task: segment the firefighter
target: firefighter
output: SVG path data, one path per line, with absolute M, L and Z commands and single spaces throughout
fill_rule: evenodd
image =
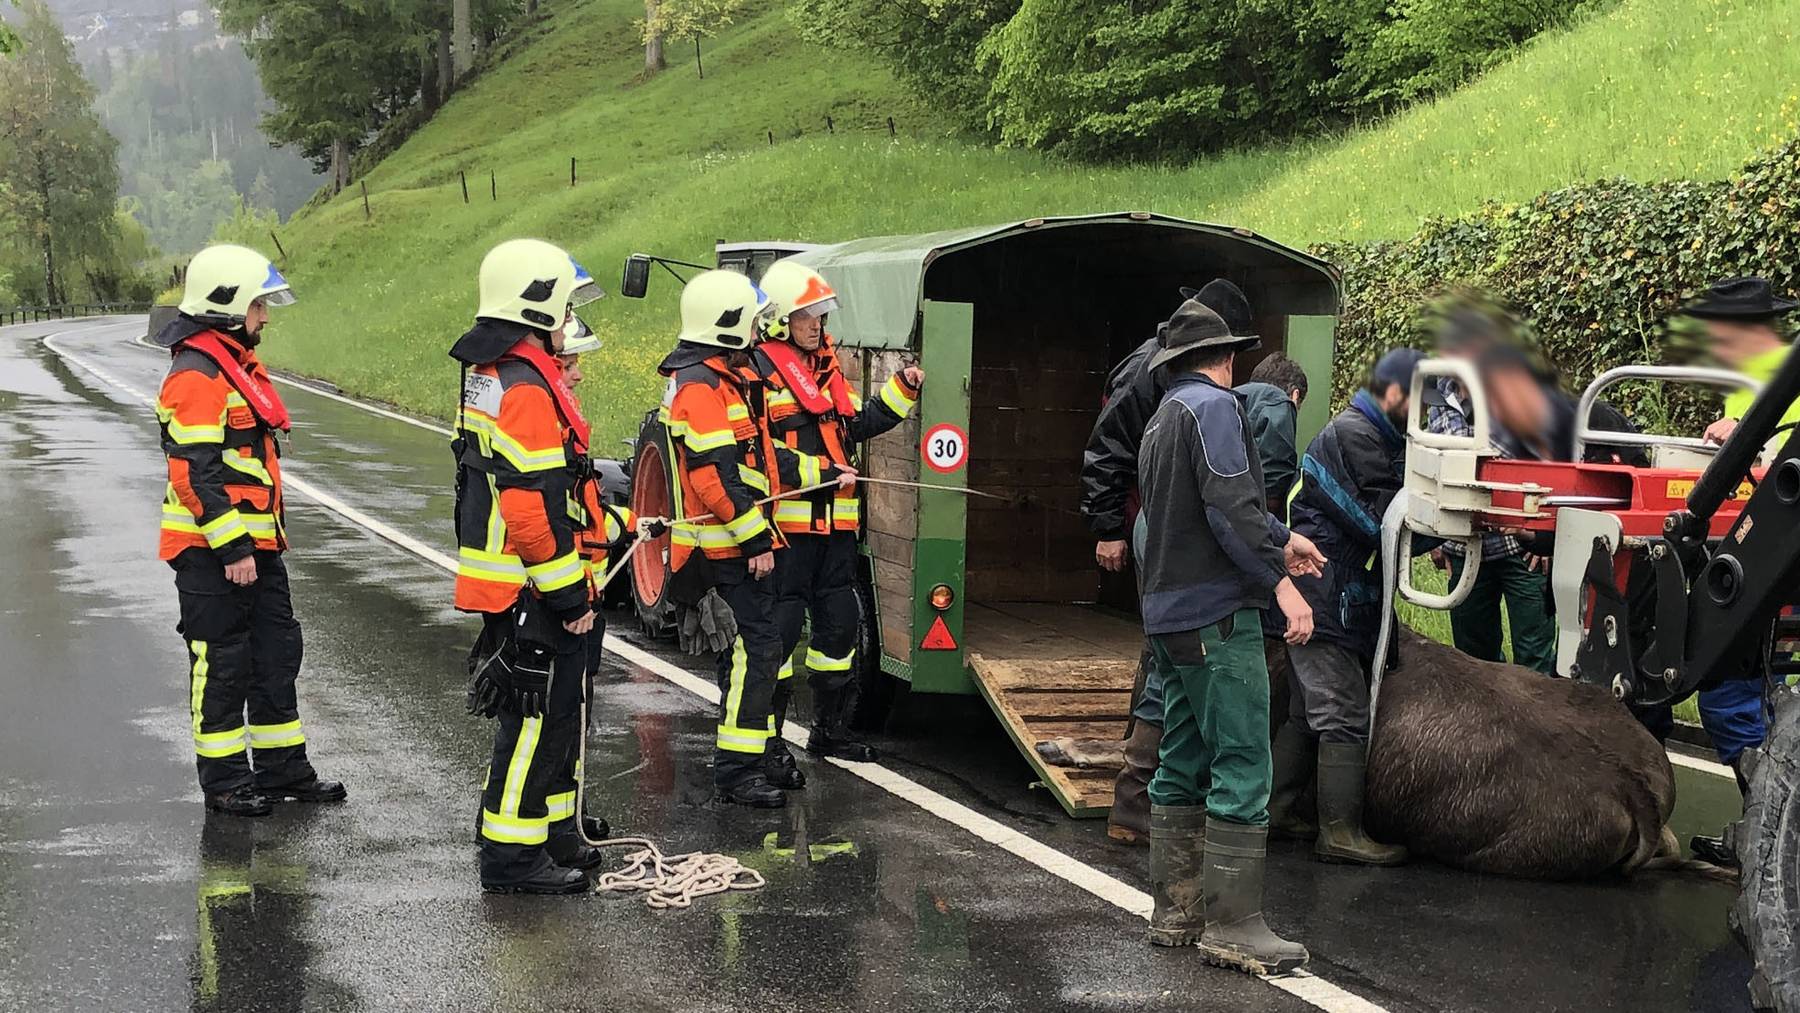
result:
M 875 749 L 852 738 L 849 726 L 859 688 L 855 675 L 858 609 L 855 590 L 860 502 L 853 491 L 826 490 L 775 504 L 774 519 L 789 547 L 779 556 L 776 576 L 782 657 L 773 703 L 776 736 L 771 740 L 768 778 L 779 787 L 802 788 L 805 779 L 780 735 L 789 701 L 793 659 L 806 618 L 811 617 L 811 635 L 804 662 L 810 674 L 815 717 L 806 749 L 816 755 L 868 762 L 876 760 Z M 839 302 L 832 288 L 818 272 L 788 259 L 772 264 L 761 281 L 770 302 L 759 350 L 769 359 L 777 385 L 767 399 L 771 432 L 785 446 L 848 468 L 857 445 L 890 430 L 904 420 L 919 397 L 924 371 L 909 365 L 886 380 L 873 404 L 865 405 L 846 380 L 825 323 Z
M 623 565 L 624 555 L 628 552 L 633 519 L 628 507 L 606 503 L 602 486 L 590 463 L 581 464 L 575 499 L 581 511 L 577 541 L 593 590 L 594 625 L 587 637 L 587 658 L 581 698 L 591 718 L 594 681 L 602 660 L 605 623 L 601 590 L 613 566 Z M 582 775 L 580 737 L 589 731 L 583 726 L 570 744 L 569 754 L 557 771 L 547 801 L 554 836 L 561 821 L 576 815 L 577 785 Z M 582 381 L 581 356 L 601 349 L 601 340 L 576 316 L 565 331 L 561 353 L 557 356 L 564 382 L 571 391 Z M 610 837 L 610 827 L 605 819 L 581 813 L 582 831 L 592 841 Z
M 600 855 L 582 842 L 574 824 L 573 795 L 555 790 L 579 740 L 579 711 L 595 621 L 591 581 L 576 538 L 582 526 L 576 492 L 584 471 L 589 432 L 555 358 L 574 322 L 572 308 L 601 294 L 592 280 L 567 252 L 542 240 L 520 239 L 500 243 L 483 259 L 479 274 L 480 301 L 475 325 L 455 342 L 450 354 L 465 367 L 453 449 L 458 462 L 456 511 L 459 551 L 455 606 L 483 617 L 483 630 L 471 654 L 470 711 L 498 719 L 489 774 L 482 793 L 480 875 L 484 891 L 500 893 L 563 894 L 586 890 L 583 870 L 599 865 Z
M 854 470 L 774 444 L 766 421 L 767 378 L 751 354 L 767 297 L 743 274 L 715 269 L 695 275 L 682 290 L 679 342 L 658 368 L 670 380 L 658 418 L 665 424 L 679 478 L 673 486 L 676 517 L 710 514 L 705 520 L 676 525 L 671 536 L 671 600 L 703 605 L 707 588 L 728 605 L 738 628 L 730 646 L 719 654 L 717 673 L 721 696 L 713 769 L 718 800 L 768 809 L 785 806 L 785 796 L 768 780 L 766 756 L 774 733 L 773 700 L 783 641 L 775 616 L 775 550 L 783 544 L 779 531 L 771 526 L 764 500 L 803 483 L 836 480 L 848 491 L 854 480 Z
M 158 555 L 173 568 L 180 608 L 179 631 L 187 644 L 190 666 L 190 712 L 199 779 L 208 811 L 240 816 L 265 816 L 274 802 L 337 802 L 347 797 L 343 784 L 320 779 L 309 761 L 294 686 L 302 661 L 302 630 L 293 613 L 282 552 L 287 548 L 277 434 L 291 429 L 288 413 L 255 353 L 270 307 L 293 303 L 292 288 L 269 260 L 245 246 L 215 245 L 198 252 L 188 267 L 179 313 L 153 340 L 171 351 L 172 361 L 155 406 L 168 467 Z

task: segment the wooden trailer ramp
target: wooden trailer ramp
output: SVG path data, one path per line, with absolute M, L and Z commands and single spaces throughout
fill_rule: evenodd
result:
M 1037 751 L 1037 743 L 1062 737 L 1116 743 L 1125 736 L 1142 634 L 1134 618 L 1096 607 L 1063 604 L 970 602 L 965 613 L 966 657 L 980 691 L 1028 762 L 1071 817 L 1100 817 L 1109 810 L 1118 766 L 1070 767 L 1047 764 Z

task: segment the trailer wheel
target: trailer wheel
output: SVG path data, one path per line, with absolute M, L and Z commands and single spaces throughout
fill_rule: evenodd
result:
M 1751 955 L 1757 980 L 1751 986 L 1756 1005 L 1788 1013 L 1800 1013 L 1800 699 L 1783 690 L 1777 704 L 1771 728 L 1751 776 L 1749 798 L 1736 838 L 1742 876 L 1742 891 L 1731 913 L 1731 927 Z
M 855 588 L 858 611 L 855 678 L 853 684 L 857 695 L 851 713 L 852 729 L 865 732 L 878 732 L 884 729 L 893 708 L 898 689 L 897 680 L 881 669 L 880 626 L 873 585 L 867 566 L 859 564 Z
M 653 638 L 669 638 L 675 634 L 678 616 L 675 604 L 668 599 L 670 535 L 666 532 L 633 553 L 630 589 L 639 623 L 644 633 Z M 635 515 L 641 517 L 667 517 L 671 515 L 673 499 L 671 487 L 673 476 L 666 457 L 666 429 L 653 412 L 646 415 L 636 444 L 631 475 L 630 507 Z

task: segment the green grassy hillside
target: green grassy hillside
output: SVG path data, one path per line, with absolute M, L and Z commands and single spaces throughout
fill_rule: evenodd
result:
M 454 372 L 443 351 L 473 313 L 475 267 L 491 244 L 514 235 L 539 235 L 569 246 L 605 284 L 633 249 L 704 260 L 715 238 L 829 241 L 1078 211 L 1141 209 L 1244 225 L 1291 243 L 1407 235 L 1422 216 L 1467 210 L 1487 198 L 1520 199 L 1543 189 L 1598 176 L 1723 176 L 1760 145 L 1795 132 L 1800 0 L 1623 0 L 1611 13 L 1539 39 L 1513 60 L 1455 94 L 1371 128 L 1288 148 L 1223 155 L 1187 168 L 1088 168 L 954 138 L 876 65 L 796 41 L 779 7 L 763 7 L 707 45 L 704 81 L 678 46 L 669 72 L 641 82 L 641 55 L 629 22 L 643 10 L 637 0 L 588 0 L 563 5 L 514 44 L 512 56 L 481 77 L 367 177 L 372 218 L 354 189 L 303 215 L 282 232 L 301 302 L 278 316 L 267 351 L 276 363 L 428 414 L 445 414 L 455 398 Z M 582 393 L 604 439 L 623 436 L 661 388 L 653 369 L 673 331 L 676 287 L 664 276 L 644 303 L 609 298 L 583 314 L 608 342 Z M 471 203 L 462 203 L 458 170 L 468 173 Z M 578 158 L 580 184 L 568 186 L 569 157 Z M 489 200 L 488 172 L 495 172 L 500 199 Z M 887 137 L 886 117 L 899 123 L 900 137 Z M 827 114 L 839 132 L 824 136 Z

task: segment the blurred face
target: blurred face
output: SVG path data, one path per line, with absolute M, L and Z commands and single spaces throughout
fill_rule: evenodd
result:
M 261 298 L 252 301 L 246 311 L 243 328 L 246 335 L 257 338 L 268 319 L 268 310 L 265 302 Z
M 1404 429 L 1406 425 L 1409 406 L 1409 396 L 1407 388 L 1398 384 L 1389 384 L 1377 399 L 1378 403 L 1393 423 L 1398 427 Z
M 580 368 L 580 355 L 562 355 L 557 358 L 562 366 L 564 383 L 571 389 L 581 382 L 583 375 Z
M 794 344 L 801 349 L 810 352 L 818 349 L 822 343 L 823 327 L 823 318 L 801 312 L 790 315 L 789 326 L 790 337 Z
M 1522 437 L 1541 437 L 1547 432 L 1550 420 L 1550 405 L 1541 385 L 1528 371 L 1512 368 L 1491 370 L 1483 379 L 1493 416 L 1504 428 Z
M 1768 323 L 1719 320 L 1707 320 L 1705 325 L 1713 355 L 1728 368 L 1741 370 L 1747 362 L 1784 344 L 1777 333 Z

